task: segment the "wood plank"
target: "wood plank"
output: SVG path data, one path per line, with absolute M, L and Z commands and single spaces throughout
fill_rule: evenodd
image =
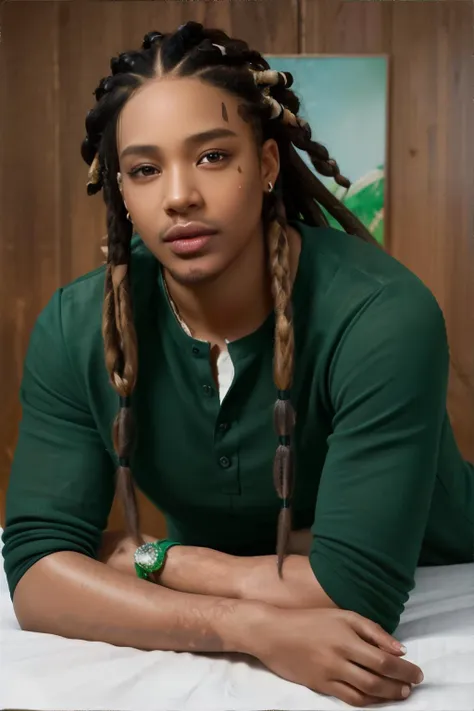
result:
M 432 289 L 445 314 L 451 351 L 451 373 L 448 406 L 458 442 L 465 456 L 474 459 L 474 262 L 473 242 L 474 206 L 473 200 L 474 148 L 471 138 L 473 122 L 472 99 L 473 73 L 472 50 L 473 5 L 469 2 L 448 1 L 440 3 L 395 4 L 393 15 L 393 65 L 391 155 L 391 249 L 394 256 L 407 265 Z
M 58 81 L 57 5 L 53 3 L 3 3 L 1 19 L 2 36 L 1 51 L 2 72 L 1 132 L 2 144 L 0 207 L 2 226 L 0 240 L 0 371 L 4 374 L 2 407 L 0 411 L 0 487 L 5 491 L 17 436 L 20 413 L 18 394 L 30 331 L 40 309 L 44 307 L 60 280 L 61 246 L 58 221 L 61 187 L 59 178 Z
M 473 236 L 474 232 L 474 145 L 470 136 L 474 122 L 472 98 L 473 75 L 472 48 L 473 4 L 468 0 L 445 0 L 441 2 L 345 2 L 341 0 L 302 0 L 303 34 L 301 46 L 308 53 L 354 54 L 386 53 L 390 55 L 391 73 L 390 99 L 387 226 L 389 248 L 392 254 L 418 275 L 436 295 L 446 317 L 452 361 L 448 407 L 458 442 L 465 456 L 474 460 L 474 280 Z
M 343 0 L 301 0 L 301 53 L 348 54 L 381 54 L 386 53 L 390 50 L 392 2 L 347 2 Z
M 225 31 L 230 35 L 246 41 L 254 48 L 262 52 L 287 53 L 296 52 L 298 45 L 298 0 L 274 0 L 263 2 L 256 0 L 231 2 L 201 2 L 189 3 L 177 2 L 167 3 L 164 8 L 163 3 L 129 2 L 120 3 L 125 40 L 136 46 L 141 40 L 144 34 L 153 29 L 163 32 L 173 31 L 181 24 L 189 20 L 200 22 L 207 27 L 216 27 Z

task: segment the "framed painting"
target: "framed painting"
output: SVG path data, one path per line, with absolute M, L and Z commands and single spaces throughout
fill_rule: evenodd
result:
M 293 89 L 301 101 L 300 115 L 308 121 L 312 129 L 313 139 L 327 148 L 330 154 L 338 163 L 341 173 L 351 181 L 350 189 L 339 187 L 333 179 L 322 176 L 314 169 L 307 154 L 297 149 L 299 154 L 318 177 L 364 224 L 381 245 L 385 245 L 386 239 L 385 217 L 386 213 L 386 189 L 388 129 L 388 57 L 384 55 L 361 56 L 357 55 L 264 55 L 272 68 L 281 71 L 289 71 L 294 77 Z M 341 228 L 331 216 L 327 215 L 330 225 Z

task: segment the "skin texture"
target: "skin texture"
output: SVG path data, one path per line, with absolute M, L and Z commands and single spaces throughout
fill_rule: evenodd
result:
M 315 608 L 333 608 L 337 607 L 317 583 L 308 561 L 312 537 L 311 532 L 307 530 L 291 532 L 285 568 L 284 579 L 277 577 L 275 556 L 239 557 L 204 548 L 183 546 L 174 547 L 168 552 L 164 568 L 158 577 L 153 576 L 152 580 L 167 588 L 178 591 L 268 603 L 277 607 L 298 609 Z M 102 545 L 97 558 L 114 569 L 132 577 L 136 575 L 133 558 L 137 545 L 124 531 L 108 531 L 103 534 Z M 152 542 L 157 539 L 147 534 L 142 534 L 145 542 Z
M 136 576 L 133 561 L 133 556 L 136 549 L 136 543 L 123 530 L 113 530 L 104 532 L 98 558 L 101 562 L 106 563 L 113 568 L 131 576 Z M 232 593 L 224 596 L 248 599 L 256 599 L 253 594 L 265 595 L 267 591 L 260 586 L 246 584 L 245 578 L 251 570 L 262 566 L 252 566 L 252 561 L 256 560 L 261 561 L 267 557 L 245 558 L 239 558 L 222 554 L 209 550 L 209 553 L 217 553 L 217 557 L 222 555 L 222 560 L 234 560 L 234 568 L 238 570 L 238 574 L 231 574 L 233 566 L 229 566 L 230 570 L 226 571 L 229 575 L 224 582 Z M 309 555 L 312 539 L 310 528 L 291 532 L 288 547 L 288 555 L 305 558 Z M 167 555 L 167 563 L 160 578 L 160 583 L 172 589 L 176 589 L 176 583 L 173 577 L 173 567 L 172 563 L 178 556 L 183 547 L 170 549 Z M 144 542 L 154 542 L 157 538 L 147 534 L 141 534 Z M 268 556 L 271 560 L 271 572 L 274 573 L 274 556 Z M 207 549 L 195 549 L 203 552 Z M 279 606 L 286 607 L 283 603 Z M 287 606 L 299 606 L 292 604 Z M 235 564 L 238 560 L 239 565 Z

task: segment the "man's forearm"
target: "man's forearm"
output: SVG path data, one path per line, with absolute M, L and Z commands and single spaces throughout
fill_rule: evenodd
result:
M 122 573 L 76 552 L 62 551 L 46 556 L 35 563 L 23 576 L 16 587 L 13 601 L 16 615 L 22 629 L 59 635 L 64 637 L 105 642 L 119 646 L 128 646 L 147 650 L 209 652 L 239 652 L 255 654 L 255 641 L 247 632 L 249 628 L 257 628 L 265 638 L 265 630 L 271 628 L 275 614 L 270 606 L 237 600 L 186 594 L 168 590 Z
M 278 577 L 276 556 L 237 557 L 204 548 L 182 546 L 171 549 L 159 581 L 161 585 L 178 591 L 264 602 L 276 607 L 289 608 L 320 608 L 337 607 L 320 586 L 311 568 L 308 557 L 299 555 L 290 555 L 285 559 L 282 578 Z
M 285 560 L 282 579 L 277 575 L 276 556 L 262 556 L 245 558 L 228 555 L 211 549 L 186 546 L 177 546 L 169 550 L 163 571 L 160 575 L 159 582 L 163 586 L 176 591 L 264 602 L 278 607 L 299 608 L 337 607 L 320 586 L 311 568 L 307 555 L 290 554 Z M 135 575 L 133 560 L 134 544 L 127 539 L 113 538 L 114 534 L 108 534 L 108 543 L 101 552 L 101 559 L 122 572 Z M 299 538 L 293 540 L 290 550 L 300 549 L 302 553 L 309 548 L 309 532 L 298 532 Z M 144 536 L 145 540 L 155 540 L 149 536 Z

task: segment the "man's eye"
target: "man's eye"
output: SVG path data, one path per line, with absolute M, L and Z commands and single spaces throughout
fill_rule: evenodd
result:
M 201 160 L 210 156 L 215 156 L 224 158 L 228 157 L 228 154 L 222 151 L 211 151 L 207 153 L 206 153 Z M 210 163 L 215 163 L 222 162 L 221 160 L 211 160 Z
M 134 177 L 138 175 L 141 175 L 141 177 L 149 177 L 150 173 L 145 174 L 141 171 L 153 171 L 157 169 L 153 167 L 144 165 L 146 166 L 141 166 L 134 169 L 128 172 L 128 175 L 133 178 Z
M 133 178 L 137 177 L 144 177 L 142 178 L 150 177 L 158 170 L 154 167 L 149 165 L 144 165 L 133 169 L 127 172 L 128 175 Z M 200 164 L 205 158 L 208 158 L 210 164 L 213 164 L 221 162 L 226 158 L 229 157 L 227 153 L 220 151 L 215 150 L 207 152 L 200 160 Z

